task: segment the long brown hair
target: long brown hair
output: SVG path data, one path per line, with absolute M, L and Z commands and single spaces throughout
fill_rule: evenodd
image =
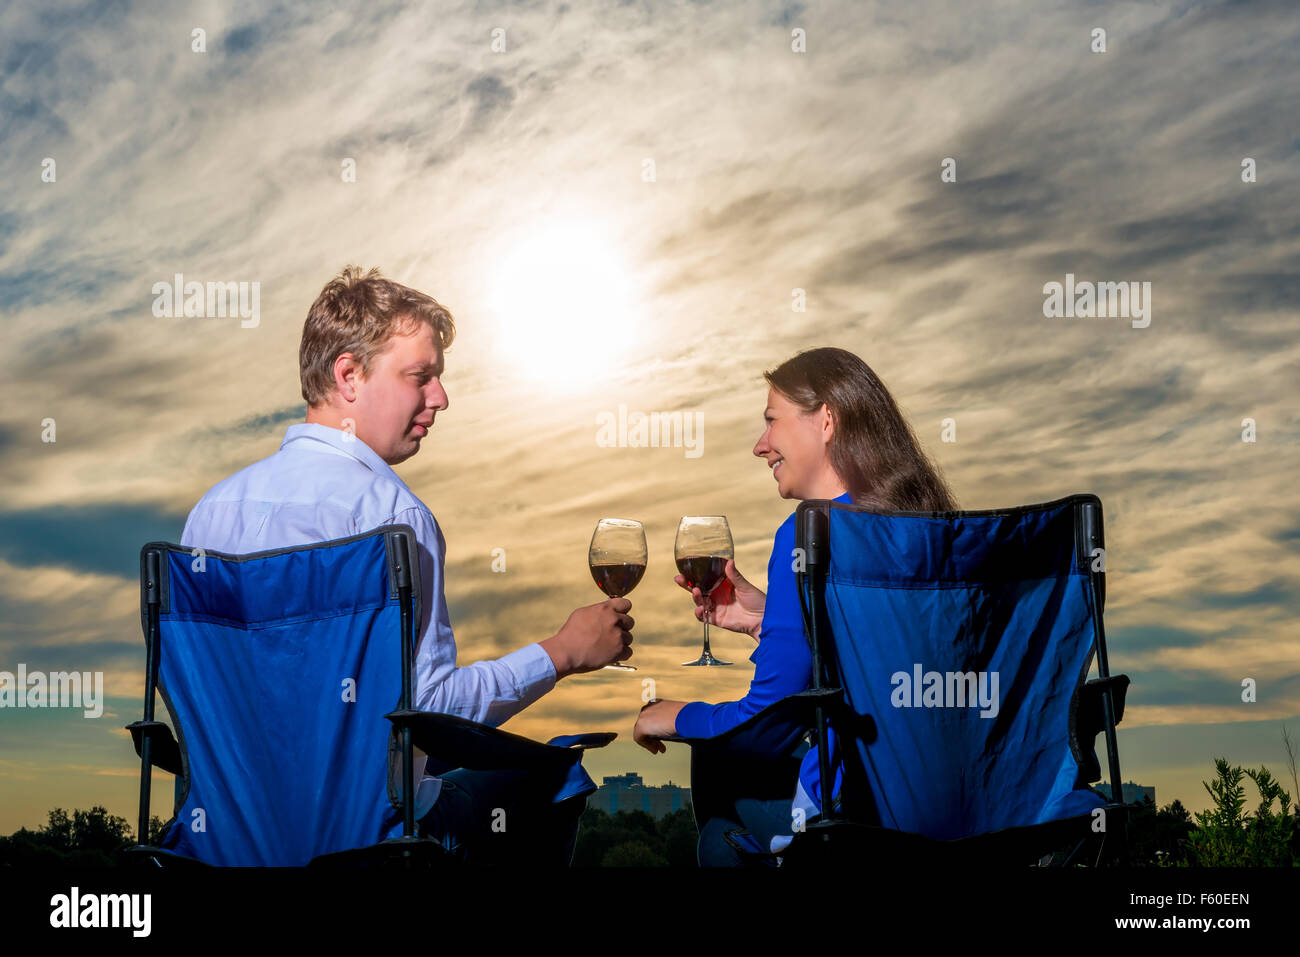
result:
M 856 505 L 882 510 L 930 511 L 956 511 L 956 501 L 940 471 L 921 450 L 919 442 L 886 387 L 866 363 L 852 353 L 836 348 L 820 348 L 802 352 L 763 375 L 769 384 L 806 413 L 815 412 L 825 403 L 833 417 L 834 429 L 829 448 L 831 464 Z

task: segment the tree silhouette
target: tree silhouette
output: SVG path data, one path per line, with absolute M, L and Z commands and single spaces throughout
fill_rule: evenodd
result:
M 121 851 L 136 843 L 134 829 L 124 817 L 111 815 L 103 806 L 95 806 L 88 810 L 74 810 L 70 816 L 62 807 L 49 811 L 47 826 L 33 831 L 23 828 L 8 837 L 0 837 L 0 867 L 29 868 L 56 867 L 108 867 L 122 864 Z M 157 816 L 150 821 L 151 841 L 161 836 L 163 822 Z
M 583 813 L 573 860 L 573 867 L 693 867 L 697 865 L 696 850 L 697 833 L 692 812 L 688 806 L 668 814 L 657 821 L 643 811 L 621 811 L 611 815 L 599 809 L 589 808 Z

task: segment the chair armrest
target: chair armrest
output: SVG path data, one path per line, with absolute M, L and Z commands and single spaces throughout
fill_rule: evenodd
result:
M 575 753 L 589 747 L 602 747 L 617 737 L 616 733 L 599 733 L 565 736 L 546 744 L 454 715 L 416 710 L 397 711 L 385 715 L 397 729 L 410 727 L 414 744 L 432 759 L 432 763 L 443 765 L 443 770 L 429 770 L 436 774 L 454 768 L 481 770 L 548 768 L 573 762 Z
M 1082 786 L 1101 778 L 1101 767 L 1096 751 L 1096 736 L 1105 730 L 1103 696 L 1108 689 L 1111 693 L 1114 706 L 1114 721 L 1117 726 L 1122 719 L 1130 677 L 1121 674 L 1102 679 L 1090 679 L 1079 689 L 1072 722 L 1074 743 L 1077 747 L 1076 758 L 1080 768 L 1076 786 Z
M 830 709 L 840 701 L 841 688 L 830 688 L 817 691 L 809 690 L 789 696 L 768 706 L 739 724 L 716 736 L 705 738 L 690 738 L 678 735 L 662 737 L 663 741 L 684 743 L 708 751 L 724 751 L 736 757 L 766 759 L 788 754 L 809 729 L 815 728 L 815 710 L 818 705 Z
M 124 727 L 130 731 L 137 755 L 143 758 L 143 741 L 147 738 L 151 740 L 151 765 L 178 776 L 183 773 L 180 750 L 170 728 L 162 722 L 137 721 Z
M 563 735 L 555 737 L 546 742 L 547 746 L 581 750 L 600 748 L 604 747 L 618 737 L 616 732 L 593 732 L 579 734 Z
M 840 702 L 840 688 L 803 692 L 781 699 L 725 732 L 709 738 L 665 737 L 665 741 L 680 741 L 691 746 L 691 777 L 692 805 L 697 827 L 702 828 L 711 818 L 734 816 L 734 800 L 741 796 L 759 799 L 793 799 L 800 763 L 793 755 L 806 733 L 816 725 L 815 709 L 820 705 L 829 712 Z

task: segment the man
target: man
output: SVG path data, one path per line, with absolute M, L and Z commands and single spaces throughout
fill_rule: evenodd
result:
M 449 398 L 440 380 L 455 327 L 449 311 L 425 294 L 351 266 L 324 287 L 305 321 L 299 354 L 302 395 L 308 405 L 305 423 L 289 426 L 279 451 L 215 485 L 191 511 L 180 544 L 228 553 L 241 554 L 347 537 L 386 524 L 409 524 L 416 532 L 422 586 L 420 635 L 415 658 L 414 708 L 458 715 L 496 727 L 552 689 L 559 679 L 631 657 L 630 600 L 612 599 L 575 610 L 557 633 L 497 659 L 459 667 L 444 592 L 445 541 L 433 515 L 390 467 L 414 456 Z M 455 771 L 440 778 L 423 775 L 425 759 L 416 763 L 416 814 L 422 829 L 467 860 L 501 861 L 503 851 L 568 863 L 585 794 L 551 805 L 546 789 L 554 784 L 519 774 Z M 492 815 L 505 808 L 512 839 L 493 838 Z

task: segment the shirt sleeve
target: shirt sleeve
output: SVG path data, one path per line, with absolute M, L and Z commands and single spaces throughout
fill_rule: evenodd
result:
M 204 529 L 203 516 L 200 512 L 201 501 L 192 508 L 188 515 L 178 543 L 187 548 L 195 548 L 198 544 L 196 539 Z
M 723 733 L 785 697 L 805 690 L 810 685 L 812 670 L 811 655 L 804 635 L 793 568 L 794 520 L 793 514 L 777 531 L 768 567 L 768 586 L 759 644 L 751 658 L 755 665 L 755 674 L 746 696 L 738 701 L 715 704 L 692 702 L 682 708 L 676 719 L 676 734 L 686 737 L 710 737 Z
M 395 514 L 391 524 L 409 524 L 416 532 L 421 582 L 421 615 L 419 644 L 415 655 L 415 709 L 452 714 L 496 727 L 553 689 L 557 677 L 551 658 L 539 644 L 532 643 L 499 659 L 479 661 L 465 667 L 456 667 L 457 652 L 444 592 L 445 541 L 435 519 L 426 509 L 412 507 Z

